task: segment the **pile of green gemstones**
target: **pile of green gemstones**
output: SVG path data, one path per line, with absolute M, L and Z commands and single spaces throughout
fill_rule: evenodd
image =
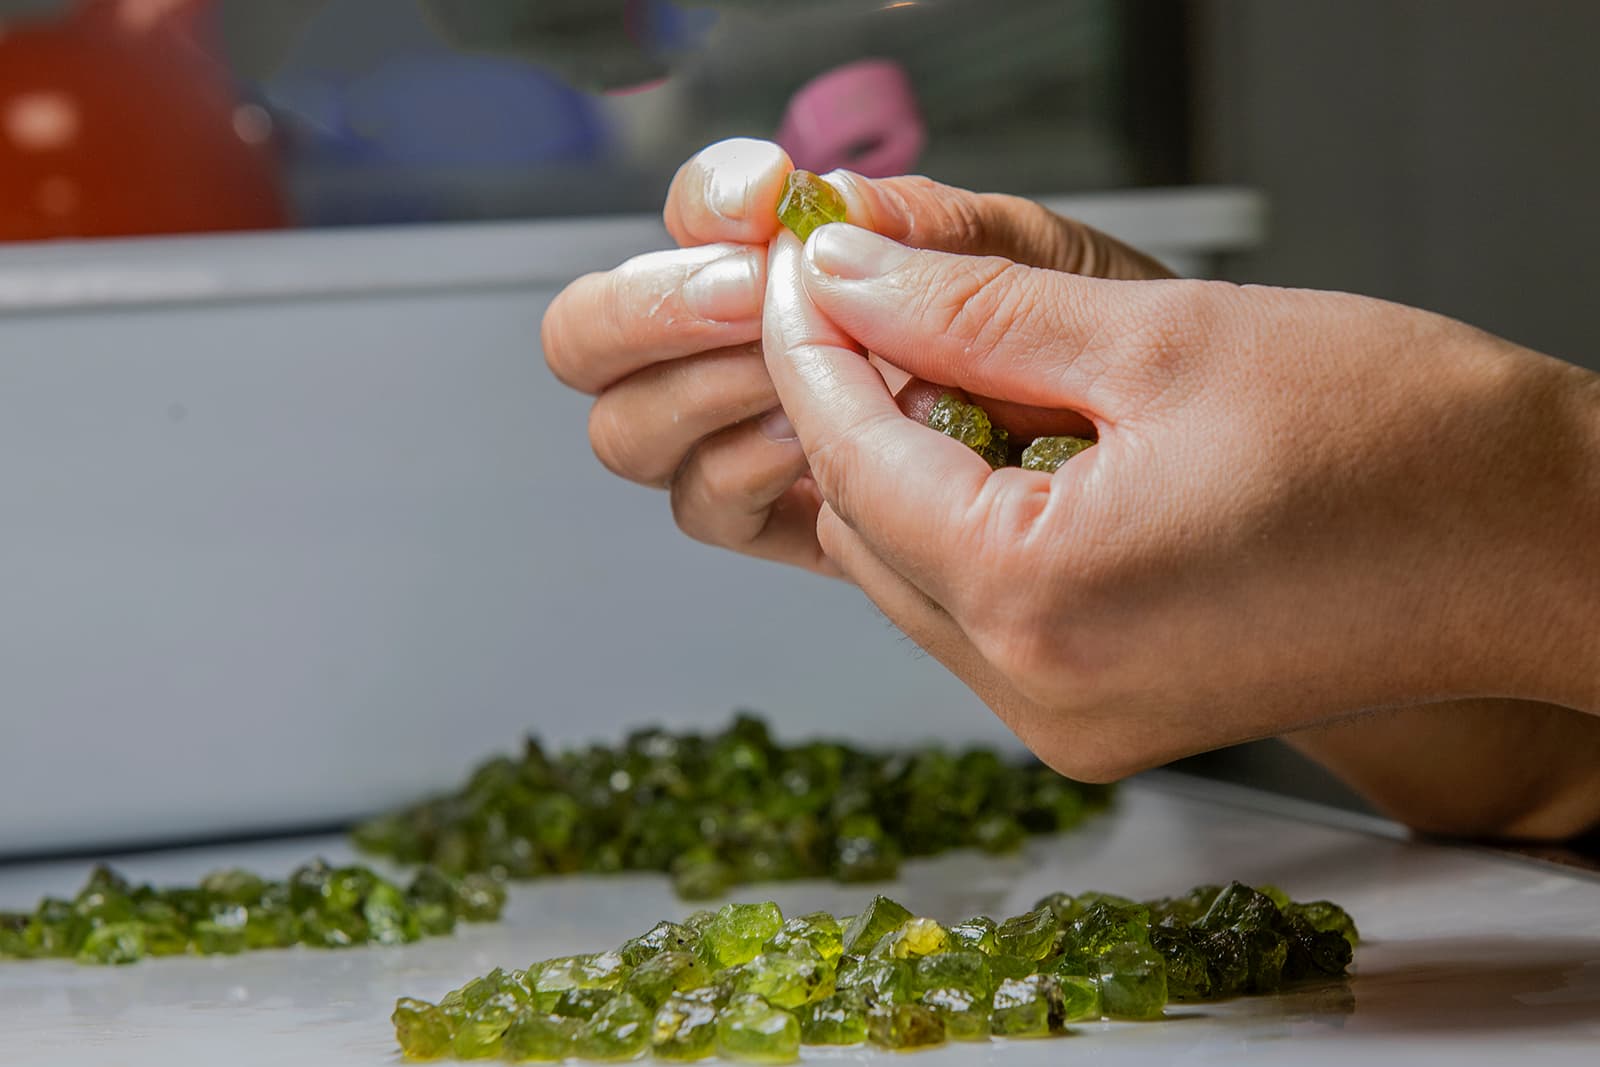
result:
M 89 964 L 127 964 L 145 958 L 188 954 L 221 955 L 300 944 L 323 948 L 405 943 L 451 932 L 458 921 L 483 922 L 499 918 L 505 899 L 504 887 L 488 875 L 472 875 L 457 879 L 426 867 L 403 889 L 363 866 L 332 867 L 319 860 L 299 867 L 285 881 L 269 881 L 245 870 L 229 869 L 211 873 L 196 886 L 159 889 L 147 884 L 134 885 L 106 866 L 97 867 L 75 899 L 44 898 L 32 913 L 0 913 L 0 958 L 70 958 Z
M 1288 983 L 1344 976 L 1358 935 L 1349 915 L 1329 901 L 1295 904 L 1275 890 L 1234 885 L 1199 888 L 1181 897 L 1139 903 L 1106 894 L 1050 895 L 1029 912 L 1000 922 L 981 916 L 947 927 L 879 895 L 853 918 L 817 913 L 786 919 L 775 903 L 733 904 L 654 927 L 609 952 L 547 960 L 520 971 L 497 970 L 445 995 L 438 1005 L 406 997 L 391 1016 L 401 1050 L 410 1058 L 621 1061 L 651 1055 L 660 1060 L 691 1061 L 716 1055 L 743 1063 L 784 1063 L 796 1060 L 801 1045 L 871 1045 L 899 1051 L 992 1038 L 1042 1038 L 1063 1034 L 1071 1022 L 1102 1019 L 1159 1019 L 1168 1000 L 1210 1000 L 1275 992 Z
M 1023 448 L 1011 441 L 1005 428 L 997 425 L 980 405 L 963 402 L 951 394 L 944 394 L 930 411 L 926 421 L 930 427 L 965 444 L 980 455 L 994 469 L 1011 466 L 1052 473 L 1074 456 L 1093 446 L 1094 441 L 1071 436 L 1049 436 L 1035 438 Z
M 1037 762 L 1011 763 L 985 748 L 952 753 L 936 748 L 876 754 L 830 741 L 780 746 L 759 718 L 741 714 L 726 730 L 711 737 L 653 729 L 634 733 L 619 747 L 591 746 L 551 755 L 530 738 L 519 758 L 501 757 L 479 766 L 461 791 L 364 824 L 354 833 L 357 846 L 404 863 L 429 863 L 450 872 L 484 871 L 519 879 L 571 872 L 668 871 L 684 899 L 716 899 L 737 883 L 817 877 L 859 882 L 893 879 L 902 860 L 970 845 L 998 853 L 1017 849 L 1027 835 L 1064 832 L 1107 803 L 1108 789 L 1067 781 Z

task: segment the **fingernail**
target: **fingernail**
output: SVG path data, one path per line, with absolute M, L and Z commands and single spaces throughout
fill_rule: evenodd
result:
M 763 295 L 760 284 L 759 265 L 753 253 L 739 252 L 713 261 L 698 269 L 681 287 L 680 291 L 684 306 L 693 314 L 706 320 L 726 322 L 747 320 L 759 315 Z
M 697 156 L 697 164 L 705 170 L 704 203 L 711 212 L 725 220 L 742 220 L 748 213 L 751 187 L 754 180 L 785 164 L 787 159 L 781 148 L 769 142 L 745 138 L 733 138 L 708 147 Z
M 787 442 L 797 440 L 798 436 L 790 421 L 782 409 L 778 408 L 767 413 L 760 418 L 758 425 L 762 435 L 775 442 Z
M 863 229 L 845 224 L 831 224 L 818 229 L 811 237 L 806 246 L 806 261 L 819 272 L 847 280 L 863 280 L 887 273 L 905 261 L 911 254 L 910 250 L 895 242 Z

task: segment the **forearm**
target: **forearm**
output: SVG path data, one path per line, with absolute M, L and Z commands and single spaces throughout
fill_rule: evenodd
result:
M 1387 814 L 1418 830 L 1460 836 L 1560 840 L 1600 827 L 1600 717 L 1549 705 L 1511 700 L 1475 700 L 1379 712 L 1297 732 L 1284 740 L 1331 770 Z

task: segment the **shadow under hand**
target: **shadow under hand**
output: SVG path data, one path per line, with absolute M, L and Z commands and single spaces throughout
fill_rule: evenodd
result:
M 1535 939 L 1486 937 L 1395 941 L 1363 945 L 1357 952 L 1358 974 L 1351 986 L 1355 999 L 1355 1027 L 1368 1032 L 1426 1034 L 1433 1031 L 1492 1033 L 1538 1029 L 1543 1037 L 1600 1037 L 1600 939 L 1584 937 Z

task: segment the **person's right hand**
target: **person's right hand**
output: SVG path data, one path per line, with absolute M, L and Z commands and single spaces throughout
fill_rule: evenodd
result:
M 776 207 L 792 164 L 781 148 L 766 142 L 739 139 L 713 144 L 683 166 L 671 185 L 663 217 L 679 249 L 638 256 L 609 272 L 582 277 L 557 296 L 544 317 L 542 337 L 546 360 L 562 382 L 596 397 L 588 424 L 591 443 L 602 464 L 625 479 L 669 490 L 673 515 L 684 532 L 704 542 L 830 574 L 837 573 L 817 545 L 816 522 L 821 500 L 796 437 L 781 409 L 763 361 L 760 342 L 768 244 L 778 231 Z M 851 222 L 917 248 L 1008 258 L 1015 262 L 1107 278 L 1134 279 L 1171 276 L 1160 264 L 1098 232 L 1021 198 L 969 193 L 916 177 L 871 180 L 838 171 L 826 178 L 844 196 Z M 914 388 L 900 391 L 903 405 L 922 400 Z

